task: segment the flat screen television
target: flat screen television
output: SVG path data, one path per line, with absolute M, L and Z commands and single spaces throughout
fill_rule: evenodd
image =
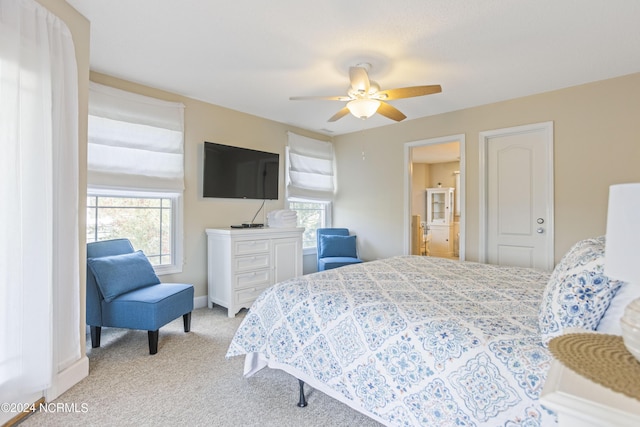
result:
M 237 198 L 271 200 L 278 199 L 279 154 L 209 142 L 204 142 L 203 192 L 203 197 L 218 198 Z

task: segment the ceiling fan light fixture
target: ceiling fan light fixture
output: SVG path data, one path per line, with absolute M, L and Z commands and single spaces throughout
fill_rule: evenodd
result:
M 375 114 L 378 109 L 380 105 L 380 101 L 373 99 L 363 98 L 350 101 L 346 106 L 353 116 L 363 119 L 368 118 Z
M 366 119 L 376 114 L 398 122 L 408 118 L 400 111 L 385 101 L 415 97 L 440 93 L 442 90 L 440 85 L 427 85 L 397 88 L 380 91 L 380 86 L 369 78 L 368 73 L 371 67 L 367 62 L 349 68 L 349 75 L 350 85 L 347 90 L 347 96 L 323 96 L 291 97 L 290 100 L 305 100 L 312 99 L 342 101 L 348 103 L 327 121 L 334 122 L 346 116 L 350 113 L 354 116 L 362 119 Z

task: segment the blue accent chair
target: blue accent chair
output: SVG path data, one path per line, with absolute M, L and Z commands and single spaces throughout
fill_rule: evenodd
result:
M 194 289 L 192 284 L 161 283 L 148 260 L 141 251 L 135 251 L 128 238 L 87 243 L 86 317 L 91 333 L 92 348 L 100 347 L 101 326 L 144 330 L 148 330 L 149 354 L 157 354 L 159 328 L 182 315 L 184 331 L 189 333 L 194 299 Z
M 336 268 L 347 265 L 364 262 L 357 256 L 356 235 L 350 235 L 348 228 L 319 228 L 317 231 L 317 271 L 323 271 Z

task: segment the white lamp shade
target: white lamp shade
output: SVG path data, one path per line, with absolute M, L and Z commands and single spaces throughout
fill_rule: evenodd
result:
M 640 286 L 640 183 L 614 185 L 610 187 L 607 221 L 605 256 L 605 267 L 604 272 L 608 277 L 624 281 Z
M 376 112 L 380 105 L 380 101 L 373 99 L 362 98 L 364 99 L 357 99 L 350 101 L 347 105 L 347 107 L 351 113 L 355 116 L 359 118 L 365 119 L 370 117 Z

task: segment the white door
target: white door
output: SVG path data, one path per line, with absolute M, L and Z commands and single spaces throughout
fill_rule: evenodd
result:
M 484 195 L 483 223 L 484 227 L 484 260 L 491 264 L 510 265 L 551 270 L 554 264 L 553 245 L 553 122 L 537 124 L 480 133 L 481 155 L 483 159 Z

